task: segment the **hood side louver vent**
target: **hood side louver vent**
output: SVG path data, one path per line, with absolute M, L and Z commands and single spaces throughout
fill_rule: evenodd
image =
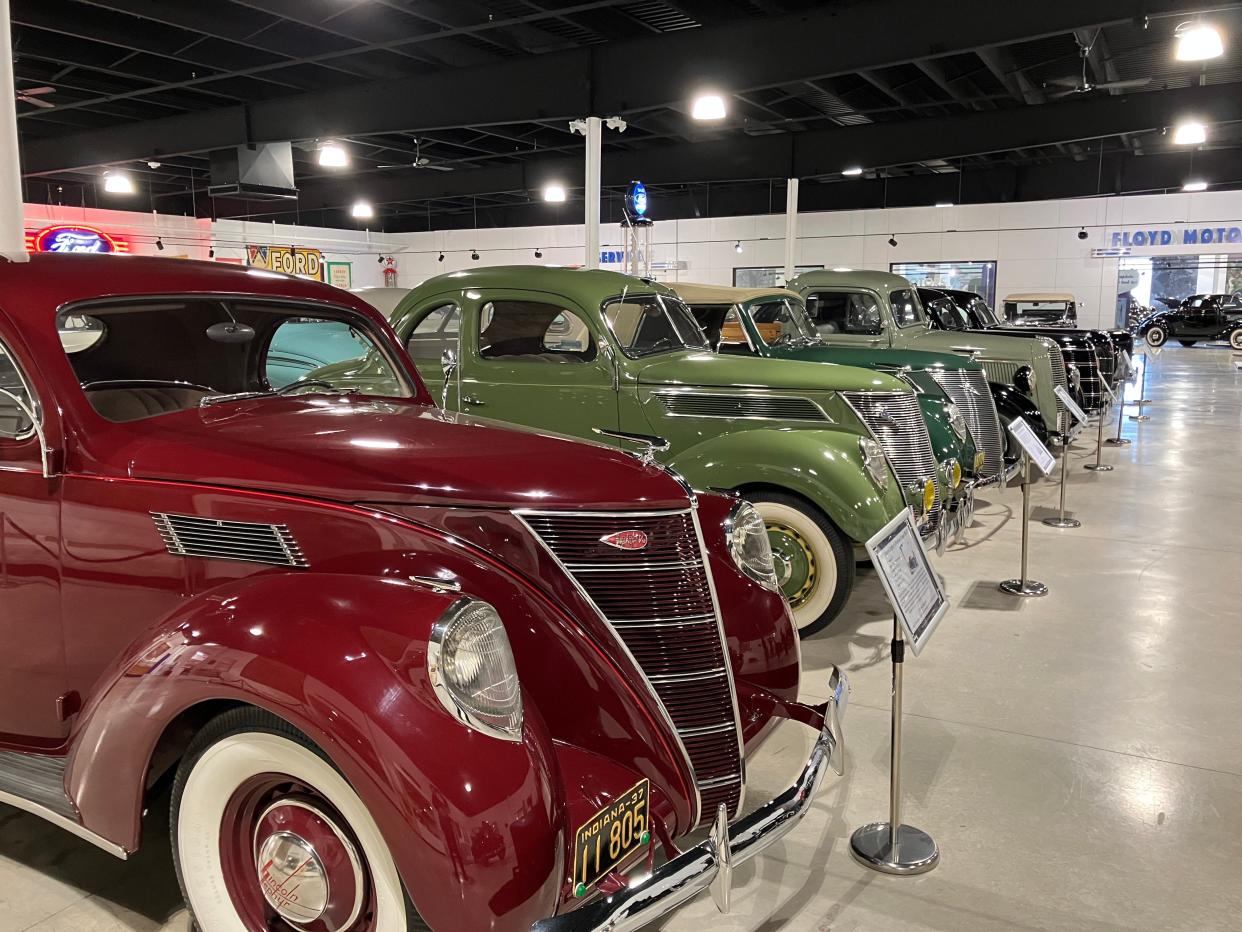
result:
M 830 419 L 818 404 L 808 398 L 767 395 L 727 394 L 680 391 L 664 391 L 655 393 L 670 415 L 681 416 L 791 420 L 804 420 L 826 422 Z
M 309 563 L 286 525 L 262 524 L 220 520 L 193 516 L 151 513 L 157 529 L 169 553 L 181 556 L 258 563 L 296 568 L 307 568 Z

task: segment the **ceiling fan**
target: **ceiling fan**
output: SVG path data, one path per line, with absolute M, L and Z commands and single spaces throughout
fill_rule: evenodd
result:
M 30 104 L 43 109 L 52 109 L 56 105 L 52 103 L 39 98 L 56 93 L 56 88 L 48 86 L 40 86 L 31 88 L 17 89 L 16 94 L 16 100 L 22 102 Z
M 452 166 L 432 164 L 430 158 L 421 156 L 420 151 L 420 143 L 415 139 L 415 158 L 410 162 L 394 164 L 382 164 L 376 166 L 377 170 L 385 170 L 411 168 L 424 168 L 436 171 L 447 172 L 455 170 Z
M 1089 55 L 1101 31 L 1097 30 L 1096 35 L 1090 44 L 1084 45 L 1081 41 L 1077 41 L 1081 63 L 1081 76 L 1050 79 L 1043 84 L 1045 88 L 1052 86 L 1066 88 L 1048 95 L 1054 99 L 1101 90 L 1107 91 L 1142 87 L 1151 83 L 1152 77 L 1096 83 L 1091 82 L 1088 77 Z

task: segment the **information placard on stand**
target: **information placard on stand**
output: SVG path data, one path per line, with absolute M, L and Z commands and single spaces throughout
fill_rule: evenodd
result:
M 934 840 L 925 832 L 901 821 L 901 765 L 903 668 L 907 638 L 916 656 L 927 642 L 948 609 L 948 599 L 940 580 L 931 567 L 910 513 L 907 509 L 866 542 L 866 548 L 894 611 L 893 639 L 891 645 L 892 671 L 892 694 L 890 764 L 890 819 L 861 826 L 851 835 L 851 853 L 858 862 L 880 872 L 902 875 L 923 873 L 935 867 L 939 859 L 939 850 Z
M 1032 462 L 1047 476 L 1055 466 L 1055 457 L 1041 441 L 1024 419 L 1020 417 L 1010 422 L 1006 427 L 1019 443 Z
M 1080 423 L 1086 423 L 1088 419 L 1087 415 L 1065 388 L 1064 386 L 1058 385 L 1054 387 L 1054 394 L 1059 398 L 1066 408 L 1075 418 Z
M 891 521 L 864 544 L 896 616 L 915 655 L 919 654 L 948 608 L 948 600 L 939 578 L 932 569 L 908 508 Z

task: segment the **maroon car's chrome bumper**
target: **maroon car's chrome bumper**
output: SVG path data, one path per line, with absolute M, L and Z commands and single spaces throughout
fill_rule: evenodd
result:
M 633 932 L 671 911 L 709 887 L 717 907 L 723 912 L 729 911 L 732 868 L 765 850 L 792 830 L 810 808 L 830 764 L 839 776 L 844 773 L 844 749 L 841 726 L 850 690 L 845 676 L 834 667 L 829 681 L 832 697 L 824 706 L 824 724 L 799 777 L 792 786 L 751 813 L 729 825 L 722 805 L 708 839 L 658 867 L 651 875 L 619 891 L 552 918 L 542 919 L 533 924 L 531 932 Z

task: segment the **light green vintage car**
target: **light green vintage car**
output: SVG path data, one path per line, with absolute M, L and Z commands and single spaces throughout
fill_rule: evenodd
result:
M 802 296 L 819 336 L 830 345 L 880 347 L 955 353 L 976 359 L 983 367 L 990 383 L 1014 386 L 1036 404 L 1043 417 L 1049 436 L 1056 442 L 1062 438 L 1060 416 L 1065 410 L 1053 392 L 1056 384 L 1068 388 L 1067 369 L 1061 351 L 1051 340 L 933 330 L 914 287 L 905 277 L 881 271 L 855 270 L 847 271 L 810 271 L 794 277 L 786 287 Z
M 803 636 L 826 627 L 841 611 L 855 579 L 856 548 L 907 506 L 913 507 L 928 538 L 944 533 L 940 510 L 948 479 L 935 460 L 916 397 L 906 384 L 888 375 L 851 367 L 715 355 L 685 305 L 663 285 L 612 272 L 524 266 L 480 269 L 437 276 L 412 291 L 391 316 L 394 326 L 424 378 L 447 408 L 633 449 L 636 443 L 696 488 L 730 490 L 752 501 L 767 525 L 779 572 L 776 582 L 789 598 Z M 902 484 L 869 428 L 866 417 L 895 419 L 908 426 L 910 454 L 924 463 L 919 481 Z M 338 363 L 317 375 L 366 385 L 370 361 Z

